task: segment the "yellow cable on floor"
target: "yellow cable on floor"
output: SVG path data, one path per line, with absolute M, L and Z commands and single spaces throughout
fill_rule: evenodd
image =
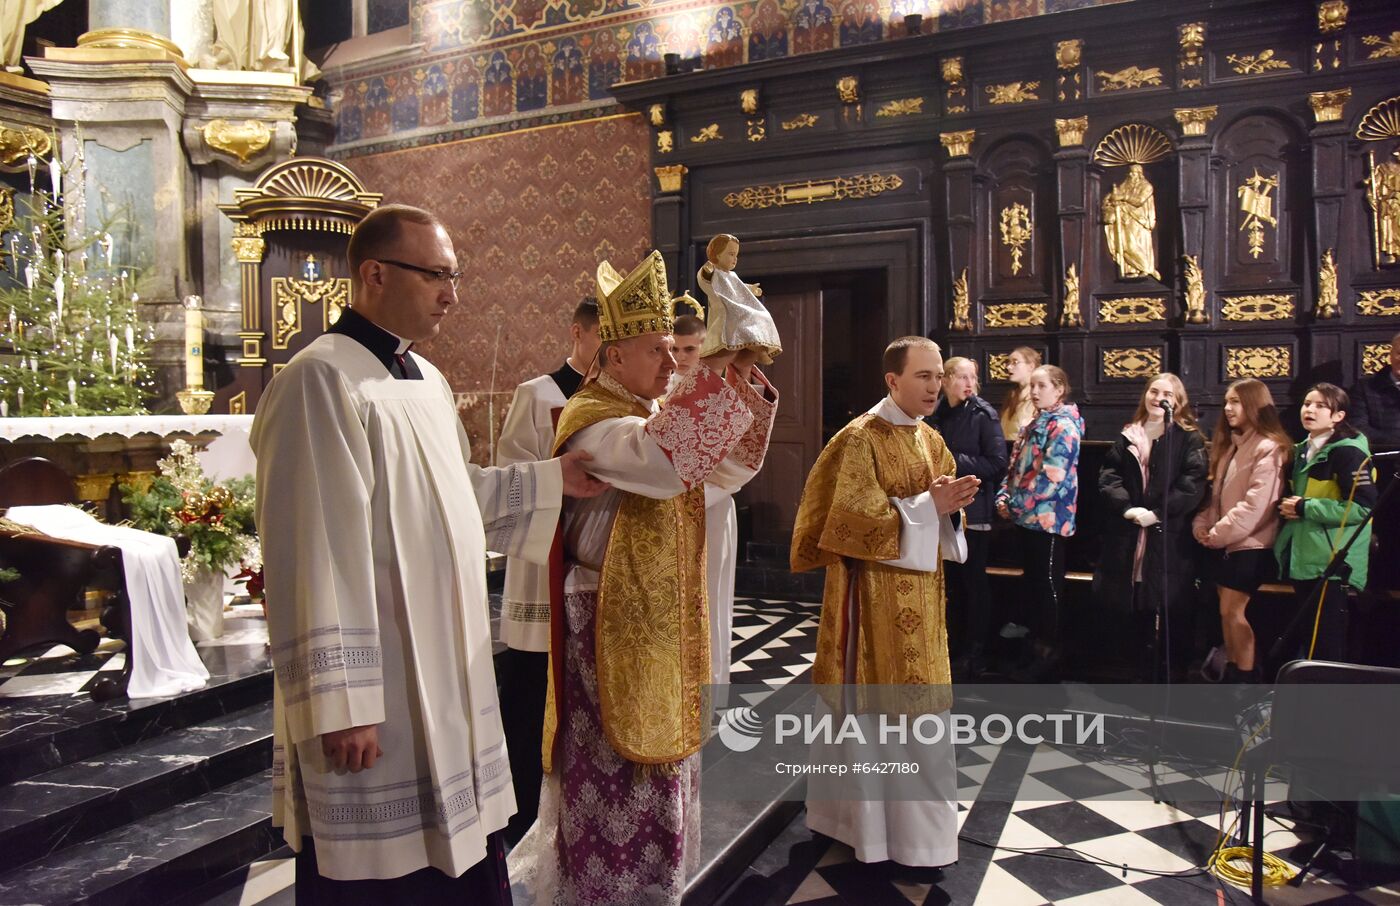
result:
M 1244 845 L 1219 849 L 1213 854 L 1207 866 L 1216 875 L 1222 879 L 1245 888 L 1250 887 L 1253 879 L 1252 866 L 1253 848 Z M 1263 856 L 1264 886 L 1274 887 L 1286 885 L 1296 874 L 1288 864 L 1278 857 L 1266 852 Z

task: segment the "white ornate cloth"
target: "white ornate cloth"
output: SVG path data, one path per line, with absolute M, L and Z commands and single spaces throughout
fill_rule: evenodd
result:
M 486 854 L 486 835 L 504 827 L 515 806 L 494 681 L 484 568 L 486 543 L 508 555 L 543 561 L 549 555 L 563 496 L 559 461 L 492 469 L 476 468 L 447 383 L 431 364 L 414 354 L 423 380 L 394 380 L 373 353 L 348 336 L 327 333 L 310 344 L 271 382 L 260 404 L 251 438 L 258 462 L 257 521 L 262 537 L 275 682 L 273 820 L 294 850 L 311 834 L 321 874 L 338 881 L 398 877 L 429 866 L 457 878 Z M 369 771 L 335 774 L 321 750 L 321 733 L 376 724 L 383 756 Z
M 771 364 L 772 356 L 781 352 L 781 341 L 773 318 L 761 301 L 734 271 L 727 271 L 715 266 L 708 280 L 702 275 L 699 281 L 709 301 L 706 317 L 706 339 L 701 351 L 703 357 L 728 349 L 754 348 L 763 352 L 760 361 L 764 364 Z
M 172 696 L 204 686 L 209 674 L 197 653 L 188 632 L 179 557 L 174 539 L 124 526 L 106 525 L 75 506 L 14 506 L 5 511 L 8 518 L 56 538 L 119 548 L 122 552 L 123 570 L 130 611 L 131 651 L 131 672 L 126 693 L 131 699 Z

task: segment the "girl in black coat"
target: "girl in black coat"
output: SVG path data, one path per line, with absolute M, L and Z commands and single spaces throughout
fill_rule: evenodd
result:
M 1204 439 L 1196 425 L 1183 384 L 1176 375 L 1163 372 L 1149 381 L 1132 422 L 1124 427 L 1100 469 L 1098 481 L 1105 521 L 1101 536 L 1100 557 L 1093 583 L 1094 599 L 1109 612 L 1131 616 L 1132 635 L 1130 655 L 1151 650 L 1156 638 L 1156 619 L 1165 602 L 1166 620 L 1161 627 L 1164 649 L 1147 662 L 1155 666 L 1144 679 L 1153 679 L 1168 655 L 1179 664 L 1189 653 L 1188 629 L 1196 576 L 1197 546 L 1192 536 L 1191 519 L 1205 497 L 1208 463 Z M 1172 486 L 1164 486 L 1169 473 Z M 1172 410 L 1169 418 L 1164 403 Z
M 977 395 L 978 385 L 975 362 L 965 357 L 952 357 L 945 364 L 943 398 L 929 421 L 942 435 L 957 464 L 957 476 L 975 475 L 983 481 L 977 496 L 964 512 L 968 556 L 963 564 L 945 563 L 951 580 L 948 585 L 950 619 L 957 616 L 952 674 L 962 677 L 980 672 L 981 660 L 990 636 L 992 621 L 992 599 L 986 570 L 996 489 L 1008 466 L 1008 455 L 999 417 L 992 405 Z

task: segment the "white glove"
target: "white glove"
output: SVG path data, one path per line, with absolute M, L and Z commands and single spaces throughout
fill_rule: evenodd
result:
M 1134 522 L 1139 526 L 1145 528 L 1156 524 L 1160 521 L 1154 512 L 1142 507 L 1132 507 L 1125 511 L 1124 516 L 1127 519 Z

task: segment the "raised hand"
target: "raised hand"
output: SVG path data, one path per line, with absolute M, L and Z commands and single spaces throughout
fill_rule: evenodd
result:
M 564 495 L 577 498 L 589 498 L 597 496 L 610 488 L 610 484 L 595 477 L 585 471 L 583 464 L 593 459 L 590 453 L 582 450 L 575 450 L 564 453 L 560 456 Z

